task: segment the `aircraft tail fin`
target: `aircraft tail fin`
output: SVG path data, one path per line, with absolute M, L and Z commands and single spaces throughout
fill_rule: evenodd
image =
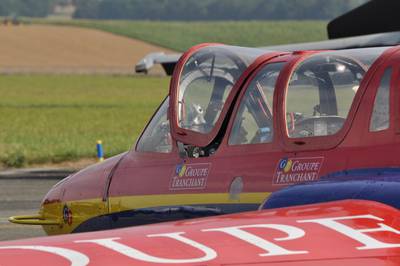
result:
M 400 31 L 400 22 L 399 18 L 400 0 L 372 0 L 344 14 L 331 21 L 328 25 L 328 33 L 329 39 L 343 38 L 364 35 L 387 32 Z

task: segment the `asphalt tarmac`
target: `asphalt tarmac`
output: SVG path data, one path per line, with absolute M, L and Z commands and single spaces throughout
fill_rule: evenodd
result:
M 33 178 L 20 179 L 22 178 L 14 179 L 0 179 L 0 241 L 45 236 L 45 233 L 40 226 L 18 225 L 8 222 L 8 217 L 15 215 L 23 215 L 36 214 L 40 206 L 40 202 L 49 189 L 60 180 L 54 179 L 39 179 Z

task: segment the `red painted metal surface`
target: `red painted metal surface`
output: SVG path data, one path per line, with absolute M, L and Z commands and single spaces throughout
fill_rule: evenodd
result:
M 103 198 L 110 172 L 114 166 L 125 154 L 125 153 L 110 158 L 102 163 L 99 163 L 84 169 L 78 173 L 63 180 L 51 189 L 45 197 L 42 203 L 46 204 L 56 202 L 54 201 L 69 200 L 91 199 L 96 198 Z
M 90 265 L 253 265 L 354 265 L 398 265 L 400 261 L 400 231 L 399 210 L 376 202 L 367 201 L 347 200 L 335 202 L 245 213 L 215 217 L 105 231 L 7 242 L 0 243 L 0 257 L 1 265 L 73 265 L 77 266 Z

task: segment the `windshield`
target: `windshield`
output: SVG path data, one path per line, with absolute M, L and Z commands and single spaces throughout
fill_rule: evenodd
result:
M 172 141 L 170 133 L 170 126 L 167 114 L 168 112 L 169 100 L 168 96 L 161 105 L 146 128 L 138 142 L 136 147 L 136 151 L 141 152 L 147 152 L 168 153 L 172 151 Z
M 211 46 L 200 49 L 189 58 L 185 64 L 180 77 L 178 96 L 178 115 L 179 127 L 202 133 L 209 133 L 217 122 L 226 100 L 232 88 L 247 67 L 260 55 L 266 53 L 266 51 L 257 49 L 228 46 Z

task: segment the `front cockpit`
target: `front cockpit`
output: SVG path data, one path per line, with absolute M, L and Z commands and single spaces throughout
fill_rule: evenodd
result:
M 214 127 L 219 117 L 227 99 L 233 87 L 247 68 L 255 59 L 266 51 L 255 49 L 230 46 L 209 46 L 199 50 L 193 54 L 185 63 L 180 76 L 178 94 L 178 119 L 180 127 L 189 130 L 206 134 L 210 132 Z

